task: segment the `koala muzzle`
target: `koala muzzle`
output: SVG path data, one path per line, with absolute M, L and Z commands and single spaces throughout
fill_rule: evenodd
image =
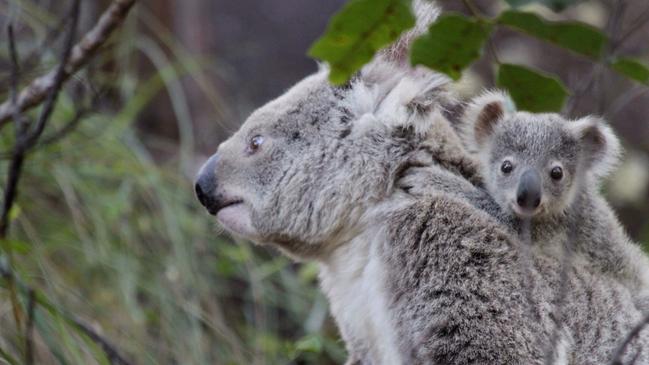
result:
M 214 215 L 218 212 L 219 206 L 218 200 L 216 196 L 217 180 L 215 170 L 216 164 L 218 160 L 218 155 L 214 153 L 201 168 L 198 174 L 195 184 L 195 192 L 200 203 L 207 209 L 210 214 Z
M 517 204 L 525 210 L 534 210 L 540 205 L 542 192 L 541 177 L 538 172 L 531 170 L 527 170 L 522 175 L 520 179 L 517 191 Z

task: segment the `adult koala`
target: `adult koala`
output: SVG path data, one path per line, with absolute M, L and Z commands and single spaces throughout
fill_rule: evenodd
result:
M 498 221 L 498 207 L 477 184 L 476 166 L 464 151 L 448 119 L 453 119 L 457 102 L 446 89 L 449 80 L 434 72 L 411 68 L 405 63 L 409 41 L 438 15 L 434 5 L 417 1 L 418 26 L 380 54 L 343 88 L 328 84 L 326 67 L 301 81 L 283 95 L 254 112 L 235 135 L 223 143 L 201 169 L 195 188 L 200 201 L 228 231 L 258 243 L 273 245 L 296 260 L 312 260 L 321 264 L 320 280 L 350 354 L 348 364 L 541 364 L 552 336 L 555 322 L 560 322 L 560 348 L 554 360 L 579 364 L 606 363 L 618 342 L 640 318 L 628 289 L 611 279 L 588 271 L 576 261 L 571 269 L 563 321 L 552 316 L 562 259 L 551 252 L 534 252 L 528 272 L 519 269 L 519 245 L 508 222 Z

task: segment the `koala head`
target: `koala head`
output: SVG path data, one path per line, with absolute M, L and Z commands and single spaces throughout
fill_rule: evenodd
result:
M 539 218 L 555 216 L 564 213 L 574 200 L 577 190 L 591 187 L 582 184 L 596 184 L 606 175 L 618 159 L 620 148 L 618 139 L 603 120 L 591 116 L 576 120 L 568 120 L 557 114 L 536 114 L 513 111 L 508 96 L 501 93 L 492 92 L 476 98 L 466 110 L 465 116 L 472 127 L 473 142 L 479 153 L 486 185 L 490 193 L 503 209 L 523 218 Z
M 434 119 L 431 115 L 438 112 L 448 97 L 444 88 L 449 80 L 433 71 L 412 68 L 405 62 L 409 33 L 392 47 L 382 52 L 347 84 L 340 87 L 329 84 L 327 67 L 301 81 L 281 96 L 252 113 L 238 131 L 218 147 L 217 151 L 204 165 L 199 173 L 195 187 L 199 200 L 224 228 L 233 233 L 260 243 L 273 244 L 295 258 L 318 258 L 362 228 L 362 216 L 372 207 L 390 195 L 401 172 L 412 160 L 421 141 L 425 139 Z M 437 11 L 429 2 L 420 2 L 418 13 L 427 5 L 428 22 Z M 418 29 L 427 26 L 420 21 Z

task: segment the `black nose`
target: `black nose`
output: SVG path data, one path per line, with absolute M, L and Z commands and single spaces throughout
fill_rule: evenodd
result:
M 217 201 L 215 192 L 217 184 L 215 169 L 218 158 L 217 154 L 214 154 L 201 168 L 197 177 L 195 185 L 195 192 L 200 203 L 207 209 L 210 214 L 214 215 L 218 212 L 217 205 Z
M 541 178 L 537 171 L 529 170 L 524 172 L 520 179 L 517 191 L 517 203 L 522 208 L 531 210 L 535 209 L 540 205 L 542 189 L 541 184 Z

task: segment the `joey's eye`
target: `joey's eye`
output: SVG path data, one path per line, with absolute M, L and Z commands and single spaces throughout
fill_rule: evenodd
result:
M 506 160 L 502 163 L 501 167 L 501 171 L 506 174 L 508 174 L 512 172 L 513 170 L 513 165 L 510 160 Z
M 562 179 L 563 175 L 563 171 L 561 167 L 557 166 L 555 167 L 553 167 L 550 172 L 550 177 L 554 180 L 558 180 Z
M 252 154 L 253 153 L 254 153 L 260 148 L 264 141 L 263 137 L 259 135 L 254 135 L 249 141 L 247 148 L 247 152 Z

